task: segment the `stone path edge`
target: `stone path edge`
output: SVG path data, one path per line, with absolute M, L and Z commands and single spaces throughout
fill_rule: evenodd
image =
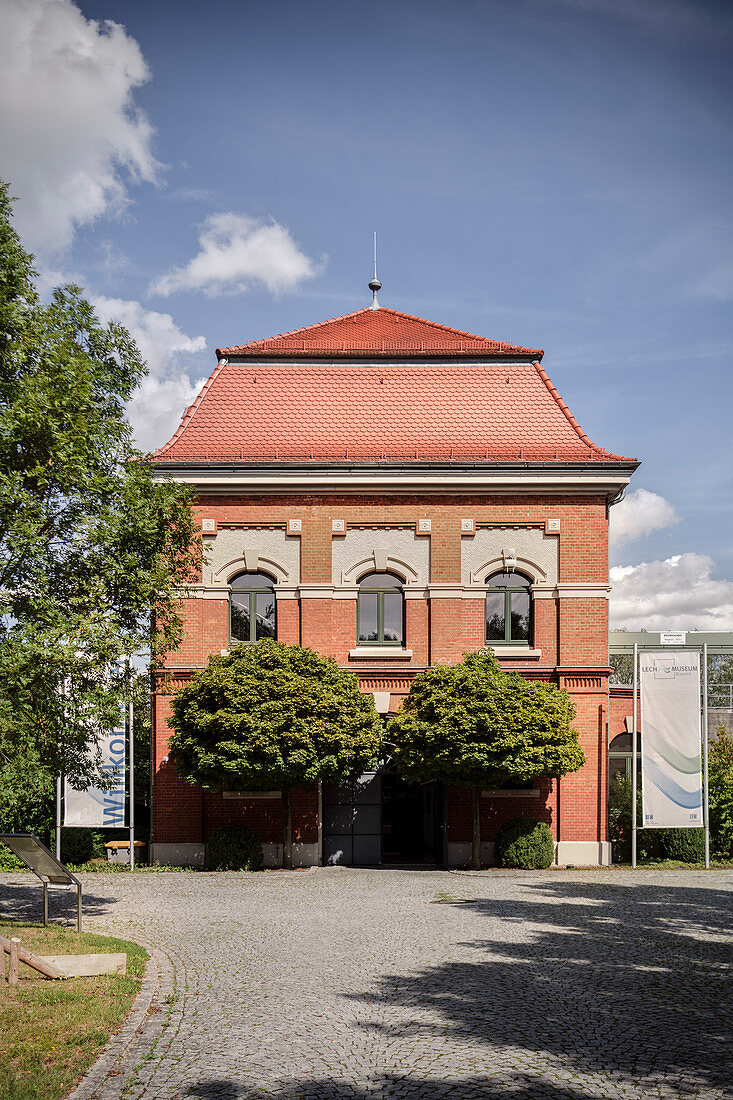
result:
M 128 1056 L 133 1045 L 141 1036 L 152 1007 L 167 994 L 173 992 L 174 984 L 168 977 L 168 968 L 163 967 L 159 955 L 151 945 L 139 940 L 134 940 L 149 953 L 141 988 L 130 1011 L 124 1019 L 120 1028 L 111 1036 L 106 1046 L 72 1091 L 67 1096 L 67 1100 L 96 1100 L 108 1083 L 111 1075 L 120 1072 L 120 1076 L 126 1077 L 129 1070 Z

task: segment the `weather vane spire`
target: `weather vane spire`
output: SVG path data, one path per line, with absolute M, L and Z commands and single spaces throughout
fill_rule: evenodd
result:
M 372 280 L 368 284 L 369 288 L 373 293 L 373 300 L 370 307 L 373 310 L 377 310 L 380 308 L 378 298 L 378 293 L 382 285 L 377 276 L 377 234 L 374 230 L 373 239 L 374 263 L 374 272 Z

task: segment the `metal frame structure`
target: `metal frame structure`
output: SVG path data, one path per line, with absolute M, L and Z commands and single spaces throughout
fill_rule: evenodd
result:
M 0 834 L 0 839 L 17 857 L 21 859 L 36 877 L 41 881 L 43 889 L 43 925 L 48 926 L 48 885 L 54 885 L 69 887 L 75 885 L 77 890 L 77 932 L 82 933 L 82 884 L 53 854 L 33 833 L 14 833 L 12 834 Z M 47 874 L 38 868 L 42 865 L 34 866 L 23 850 L 29 847 L 12 843 L 17 840 L 32 841 L 33 845 L 48 869 L 48 863 L 51 865 L 52 873 Z M 54 873 L 55 868 L 59 873 Z
M 701 699 L 702 727 L 701 731 L 703 766 L 703 815 L 706 869 L 710 868 L 710 841 L 708 775 L 708 682 L 707 666 L 709 653 L 728 656 L 733 654 L 733 632 L 700 632 L 694 631 L 672 632 L 642 632 L 611 631 L 609 638 L 609 651 L 610 655 L 623 654 L 633 654 L 633 675 L 632 680 L 633 702 L 632 759 L 632 867 L 637 867 L 637 843 L 638 821 L 637 807 L 638 723 L 638 656 L 641 649 L 664 650 L 666 646 L 671 650 L 687 650 L 701 653 Z M 678 640 L 678 635 L 683 635 L 685 640 Z

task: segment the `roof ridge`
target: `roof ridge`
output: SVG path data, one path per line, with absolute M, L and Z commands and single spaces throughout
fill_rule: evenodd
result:
M 453 334 L 490 343 L 495 344 L 501 347 L 521 347 L 518 345 L 514 345 L 504 341 L 498 341 L 459 329 L 440 323 L 432 321 L 417 315 L 412 315 L 385 307 L 380 307 L 380 311 L 407 318 Z M 520 349 L 537 353 L 544 354 L 544 349 L 532 349 L 523 347 Z
M 496 349 L 505 350 L 509 353 L 524 353 L 543 357 L 544 349 L 527 347 L 493 339 L 426 319 L 417 315 L 413 315 L 386 307 L 380 307 L 379 312 L 365 306 L 359 310 L 267 337 L 248 341 L 242 344 L 216 349 L 217 356 L 227 353 L 234 354 L 255 350 L 259 345 L 266 345 L 288 340 L 303 334 L 363 315 L 386 314 L 433 328 L 451 335 L 477 342 L 479 349 L 488 345 Z
M 535 361 L 533 365 L 553 398 L 579 437 L 587 446 L 598 454 L 609 458 L 624 461 L 636 461 L 636 459 L 625 456 L 619 456 L 595 444 L 583 430 L 554 385 L 546 371 L 539 362 Z
M 370 312 L 369 307 L 365 307 L 352 312 L 322 321 L 314 323 L 271 336 L 248 341 L 239 345 L 232 345 L 231 349 L 215 349 L 218 357 L 222 351 L 250 347 L 259 344 L 295 336 L 305 331 L 322 327 L 340 321 L 346 320 L 354 317 L 361 313 Z

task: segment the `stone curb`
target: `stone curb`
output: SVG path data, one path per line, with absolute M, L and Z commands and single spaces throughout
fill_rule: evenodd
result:
M 124 1063 L 133 1044 L 141 1034 L 153 1002 L 165 993 L 162 968 L 157 953 L 149 944 L 136 940 L 149 954 L 141 988 L 132 1008 L 119 1029 L 110 1039 L 102 1052 L 71 1093 L 67 1095 L 67 1100 L 95 1100 L 106 1086 L 111 1075 L 125 1075 Z

